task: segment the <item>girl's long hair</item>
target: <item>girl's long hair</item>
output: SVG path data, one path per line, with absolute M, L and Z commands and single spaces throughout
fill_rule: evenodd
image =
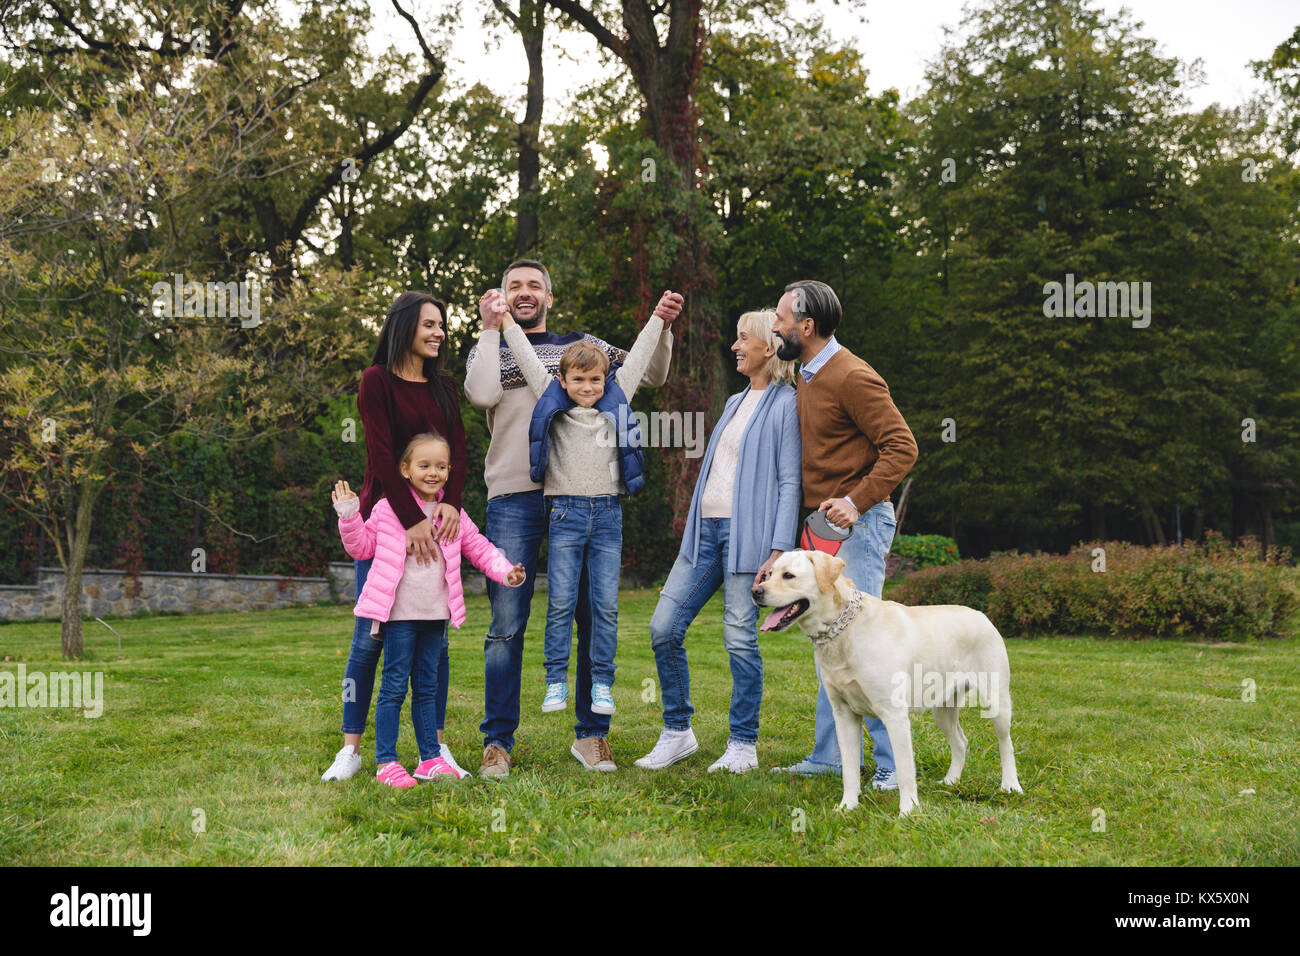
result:
M 443 414 L 446 428 L 451 431 L 453 418 L 459 418 L 459 399 L 457 382 L 443 370 L 449 343 L 447 303 L 427 293 L 407 291 L 398 295 L 389 310 L 378 340 L 372 364 L 384 366 L 396 375 L 396 369 L 404 366 L 419 325 L 419 316 L 424 304 L 433 303 L 441 314 L 445 337 L 435 358 L 423 358 L 423 375 L 428 381 L 430 391 Z

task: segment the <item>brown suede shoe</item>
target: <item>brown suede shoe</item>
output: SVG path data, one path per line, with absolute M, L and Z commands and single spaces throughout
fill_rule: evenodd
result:
M 613 759 L 609 745 L 604 737 L 589 737 L 575 740 L 571 748 L 571 752 L 583 765 L 586 769 L 606 772 L 615 771 L 617 767 Z
M 511 763 L 509 753 L 502 747 L 494 743 L 485 748 L 482 762 L 479 773 L 484 777 L 501 778 L 509 776 Z

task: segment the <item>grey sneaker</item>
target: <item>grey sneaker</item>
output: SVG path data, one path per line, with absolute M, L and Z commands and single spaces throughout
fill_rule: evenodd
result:
M 604 737 L 589 737 L 575 740 L 571 748 L 571 752 L 583 765 L 586 769 L 607 772 L 615 771 L 617 767 L 613 760 L 611 751 L 607 741 Z
M 807 757 L 797 763 L 786 767 L 772 767 L 772 773 L 790 773 L 807 776 L 822 774 L 828 774 L 841 775 L 841 767 L 837 764 L 830 764 L 815 762 Z
M 480 776 L 492 778 L 503 778 L 509 776 L 511 761 L 508 753 L 501 745 L 491 744 L 485 748 L 482 764 L 480 768 Z
M 894 770 L 884 770 L 878 767 L 872 778 L 871 783 L 873 790 L 882 791 L 889 791 L 898 789 L 896 774 Z

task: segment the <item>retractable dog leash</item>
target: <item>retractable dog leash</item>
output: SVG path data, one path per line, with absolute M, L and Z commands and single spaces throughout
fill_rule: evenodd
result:
M 826 510 L 812 512 L 805 521 L 801 537 L 801 547 L 806 550 L 817 550 L 832 555 L 836 555 L 844 541 L 851 537 L 852 528 L 841 528 L 830 523 L 826 516 Z

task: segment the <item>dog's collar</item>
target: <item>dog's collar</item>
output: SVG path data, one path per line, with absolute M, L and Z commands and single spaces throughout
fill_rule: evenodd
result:
M 831 625 L 817 635 L 810 637 L 814 644 L 824 644 L 839 636 L 861 609 L 863 605 L 863 592 L 853 589 L 851 598 L 845 608 Z

